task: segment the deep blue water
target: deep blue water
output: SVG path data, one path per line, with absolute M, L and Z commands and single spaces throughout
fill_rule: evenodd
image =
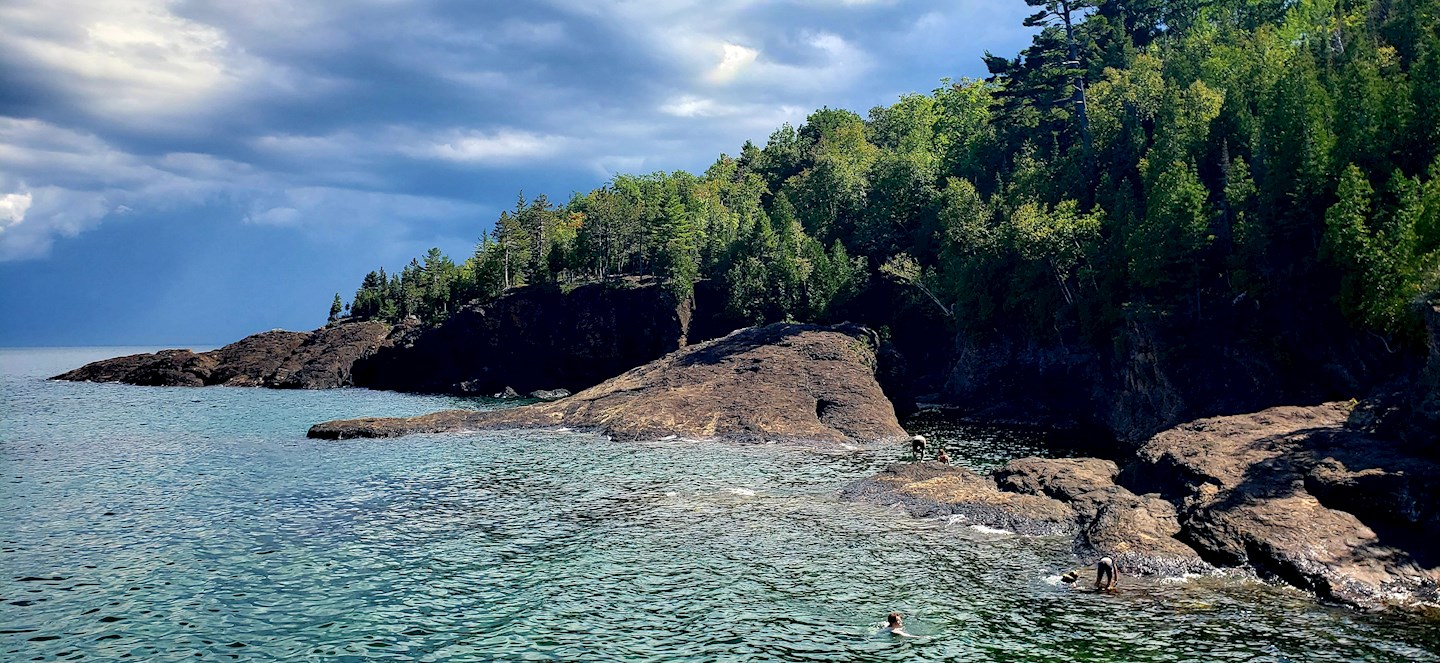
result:
M 492 402 L 352 390 L 305 392 L 220 388 L 158 388 L 50 382 L 42 378 L 123 349 L 0 350 L 0 560 L 0 660 L 603 660 L 1440 661 L 1440 631 L 1434 623 L 1328 608 L 1295 591 L 1229 577 L 1165 582 L 1132 579 L 1113 597 L 1068 591 L 1055 576 L 1076 563 L 1067 541 L 984 532 L 946 521 L 912 519 L 895 509 L 838 502 L 836 489 L 904 455 L 902 449 L 821 453 L 803 449 L 664 442 L 633 444 L 559 431 L 422 436 L 397 440 L 326 442 L 303 437 L 311 423 L 339 417 L 416 414 L 449 407 L 495 407 Z M 1033 437 L 932 424 L 930 430 L 979 469 L 1042 449 Z M 892 610 L 903 612 L 916 640 L 876 635 L 878 623 Z

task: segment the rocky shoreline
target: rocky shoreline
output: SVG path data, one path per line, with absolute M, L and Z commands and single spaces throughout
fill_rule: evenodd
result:
M 1029 534 L 1073 536 L 1077 554 L 1086 559 L 1111 556 L 1125 574 L 1170 576 L 1236 567 L 1307 590 L 1326 600 L 1364 609 L 1440 604 L 1440 466 L 1434 461 L 1400 452 L 1350 425 L 1353 403 L 1332 403 L 1313 407 L 1282 407 L 1251 414 L 1197 420 L 1154 436 L 1124 466 L 1102 459 L 1017 459 L 983 478 L 967 469 L 930 462 L 895 465 L 842 491 L 843 498 L 901 505 L 916 516 L 960 515 L 969 523 Z
M 1137 441 L 1092 445 L 1116 458 L 1016 459 L 987 476 L 937 463 L 900 464 L 842 490 L 843 498 L 901 504 L 918 516 L 957 515 L 972 523 L 1026 534 L 1071 536 L 1082 558 L 1112 556 L 1124 573 L 1172 575 L 1236 567 L 1310 591 L 1323 599 L 1366 609 L 1440 603 L 1440 303 L 1430 301 L 1422 311 L 1428 330 L 1429 360 L 1373 399 L 1196 419 Z M 439 327 L 345 321 L 310 332 L 270 331 L 206 353 L 177 350 L 103 360 L 56 377 L 63 380 L 115 381 L 141 385 L 215 385 L 310 389 L 382 385 L 405 390 L 487 394 L 573 385 L 584 390 L 558 400 L 487 412 L 457 410 L 404 419 L 354 419 L 315 424 L 309 437 L 339 439 L 496 428 L 568 427 L 630 439 L 682 438 L 861 446 L 900 442 L 907 437 L 878 381 L 887 348 L 864 327 L 781 324 L 745 329 L 698 343 L 721 327 L 695 317 L 695 300 L 676 300 L 654 284 L 589 285 L 568 293 L 542 289 L 515 292 L 490 305 L 457 314 Z M 641 322 L 626 322 L 616 312 L 619 301 L 654 313 Z M 550 362 L 529 383 L 515 382 L 537 352 Z M 591 387 L 596 375 L 629 367 L 628 371 Z M 559 326 L 534 324 L 537 316 Z M 533 392 L 554 398 L 565 392 Z

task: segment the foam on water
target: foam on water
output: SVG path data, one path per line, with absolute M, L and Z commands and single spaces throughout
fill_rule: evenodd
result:
M 562 431 L 417 436 L 401 440 L 313 441 L 303 435 L 314 421 L 366 415 L 409 415 L 453 407 L 492 407 L 492 402 L 345 390 L 324 392 L 153 388 L 47 382 L 37 379 L 111 352 L 0 357 L 0 367 L 30 366 L 0 374 L 0 556 L 0 660 L 60 659 L 225 660 L 826 660 L 1171 661 L 1177 660 L 1440 661 L 1440 638 L 1431 624 L 1324 608 L 1298 592 L 1218 577 L 1173 584 L 1128 578 L 1118 594 L 1095 594 L 1053 585 L 1049 577 L 1078 563 L 1064 537 L 998 536 L 941 520 L 909 518 L 900 509 L 836 500 L 837 489 L 909 453 L 819 453 L 785 446 L 733 446 L 708 442 L 633 444 Z M 1005 457 L 1035 453 L 1033 440 L 1009 447 L 1003 438 L 947 441 L 976 453 L 955 459 L 982 470 Z M 918 639 L 874 638 L 871 625 L 891 611 L 901 612 Z

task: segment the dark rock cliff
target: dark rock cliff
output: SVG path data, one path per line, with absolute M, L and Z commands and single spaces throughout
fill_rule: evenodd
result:
M 1160 318 L 1132 312 L 1122 331 L 1105 343 L 1061 340 L 1037 341 L 1019 334 L 961 335 L 956 340 L 953 367 L 940 391 L 940 402 L 976 419 L 1030 423 L 1052 427 L 1090 429 L 1113 437 L 1122 443 L 1112 453 L 1122 455 L 1156 432 L 1198 417 L 1253 411 L 1281 404 L 1313 403 L 1366 396 L 1420 360 L 1404 351 L 1389 352 L 1381 341 L 1351 329 L 1338 319 L 1301 331 L 1277 323 L 1242 300 L 1227 311 L 1209 313 L 1203 324 L 1187 320 Z
M 566 293 L 557 287 L 532 286 L 516 289 L 490 304 L 462 308 L 437 327 L 408 329 L 395 341 L 355 364 L 355 384 L 369 388 L 419 392 L 467 394 L 495 394 L 510 386 L 520 393 L 557 388 L 579 391 L 689 344 L 695 300 L 679 298 L 655 281 L 626 280 L 582 285 Z
M 199 386 L 214 385 L 312 389 L 351 386 L 431 393 L 492 394 L 512 388 L 522 394 L 560 388 L 578 391 L 696 341 L 726 334 L 733 328 L 717 312 L 696 319 L 697 298 L 716 312 L 724 310 L 712 286 L 701 284 L 695 298 L 679 298 L 654 279 L 625 279 L 581 286 L 569 291 L 543 286 L 516 288 L 490 304 L 463 308 L 437 327 L 424 327 L 413 321 L 396 326 L 374 321 L 341 321 L 311 332 L 273 331 L 256 334 L 208 353 L 175 350 L 103 360 L 56 377 L 63 380 L 115 382 L 155 386 Z

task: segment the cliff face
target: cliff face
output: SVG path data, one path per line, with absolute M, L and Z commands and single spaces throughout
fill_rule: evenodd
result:
M 351 369 L 356 360 L 373 352 L 388 340 L 392 326 L 376 322 L 348 322 L 332 325 L 310 332 L 271 331 L 253 335 L 213 351 L 198 354 L 188 350 L 167 350 L 152 354 L 133 355 L 96 362 L 55 377 L 59 380 L 127 383 L 148 386 L 246 386 L 301 389 L 323 389 L 353 385 Z
M 489 305 L 463 308 L 437 327 L 408 329 L 394 342 L 355 363 L 355 384 L 369 388 L 431 393 L 494 394 L 510 386 L 523 394 L 538 389 L 564 388 L 575 392 L 687 345 L 694 311 L 693 299 L 681 299 L 655 282 L 623 281 L 615 283 L 582 285 L 567 293 L 552 287 L 517 288 Z
M 154 386 L 199 386 L 214 385 L 312 389 L 352 386 L 405 391 L 466 394 L 495 394 L 511 386 L 524 394 L 539 389 L 583 389 L 705 337 L 728 333 L 724 321 L 711 316 L 694 323 L 695 299 L 680 299 L 654 280 L 630 280 L 584 285 L 566 293 L 554 287 L 520 287 L 488 305 L 463 308 L 438 327 L 425 328 L 414 322 L 395 326 L 375 321 L 341 322 L 310 332 L 272 331 L 256 334 L 216 350 L 203 353 L 175 350 L 103 360 L 60 375 L 55 379 L 127 383 Z M 696 296 L 714 299 L 713 292 L 700 288 Z
M 1402 373 L 1406 364 L 1414 365 L 1416 357 L 1386 352 L 1379 340 L 1364 337 L 1337 320 L 1299 331 L 1273 321 L 1242 302 L 1224 313 L 1209 313 L 1205 323 L 1132 316 L 1122 331 L 1101 348 L 1098 342 L 1026 340 L 1015 334 L 998 334 L 992 337 L 958 336 L 954 365 L 941 392 L 941 400 L 976 418 L 1102 430 L 1122 442 L 1122 453 L 1163 429 L 1200 417 L 1257 410 L 1281 404 L 1311 403 L 1367 396 L 1381 380 Z
M 1432 455 L 1440 457 L 1440 297 L 1425 304 L 1423 308 L 1428 335 L 1429 354 L 1427 367 L 1419 382 L 1419 388 L 1415 390 L 1412 421 L 1408 436 L 1415 442 L 1428 449 Z
M 308 433 L 315 438 L 393 437 L 410 434 L 515 427 L 567 427 L 596 431 L 628 439 L 657 439 L 669 436 L 748 442 L 790 441 L 825 444 L 892 442 L 907 438 L 875 377 L 877 339 L 871 331 L 855 326 L 822 327 L 810 325 L 778 324 L 741 330 L 724 337 L 682 349 L 563 400 L 498 411 L 446 411 L 414 418 L 345 420 L 317 424 Z

